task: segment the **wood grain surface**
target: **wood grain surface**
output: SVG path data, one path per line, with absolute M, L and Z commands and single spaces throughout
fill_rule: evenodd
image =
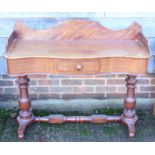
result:
M 117 73 L 127 73 L 142 74 L 146 73 L 148 60 L 150 53 L 149 54 L 148 44 L 146 39 L 141 32 L 141 27 L 138 23 L 134 23 L 127 28 L 122 30 L 116 30 L 118 31 L 111 30 L 103 26 L 96 22 L 88 20 L 68 20 L 61 22 L 55 26 L 48 29 L 42 30 L 35 30 L 26 26 L 22 22 L 17 22 L 13 32 L 8 40 L 8 44 L 5 56 L 7 60 L 8 66 L 8 73 L 12 75 L 29 74 L 35 73 L 66 74 L 87 74 L 110 73 L 114 72 Z
M 24 58 L 22 59 L 9 59 L 8 62 L 8 73 L 11 75 L 21 75 L 38 74 L 42 73 L 43 74 L 69 74 L 79 75 L 92 74 L 96 74 L 107 73 L 105 74 L 116 73 L 139 74 L 143 74 L 147 73 L 147 67 L 148 59 L 144 58 L 143 59 L 129 58 L 110 58 L 90 59 L 82 59 L 78 60 L 74 59 L 62 59 L 42 58 Z M 78 69 L 78 65 L 82 66 L 80 70 Z
M 112 30 L 105 27 L 98 23 L 98 22 L 87 20 L 71 19 L 73 20 L 68 20 L 60 22 L 57 26 L 56 24 L 55 26 L 48 29 L 40 30 L 36 30 L 28 27 L 21 22 L 20 21 L 16 23 L 14 30 L 16 35 L 16 38 L 21 39 L 25 39 L 42 40 L 46 39 L 63 40 L 77 40 L 82 39 L 86 40 L 91 39 L 96 40 L 94 39 L 101 40 L 107 40 L 116 39 L 114 40 L 122 39 L 126 39 L 128 40 L 135 39 L 140 32 L 141 34 L 141 26 L 137 23 L 135 22 L 127 28 L 122 30 Z

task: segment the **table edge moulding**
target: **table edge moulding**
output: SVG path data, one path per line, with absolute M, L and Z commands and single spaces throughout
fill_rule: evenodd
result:
M 16 23 L 13 31 L 8 40 L 5 55 L 6 60 L 7 58 L 8 73 L 9 75 L 18 77 L 18 81 L 20 93 L 18 102 L 20 111 L 17 120 L 19 124 L 18 133 L 18 138 L 24 138 L 25 128 L 35 122 L 61 123 L 68 122 L 86 122 L 97 123 L 116 122 L 124 124 L 128 127 L 128 133 L 131 138 L 135 135 L 135 125 L 138 118 L 135 111 L 136 105 L 135 89 L 137 80 L 136 79 L 136 75 L 142 74 L 146 74 L 147 72 L 148 59 L 150 55 L 147 40 L 141 32 L 141 26 L 135 22 L 127 28 L 122 30 L 111 30 L 94 21 L 78 19 L 72 19 L 63 21 L 48 29 L 40 30 L 36 30 L 26 26 L 21 22 Z M 28 91 L 28 84 L 29 80 L 28 76 L 32 74 L 48 74 L 71 75 L 81 75 L 108 74 L 114 74 L 112 73 L 127 74 L 126 80 L 125 78 L 127 90 L 124 102 L 124 110 L 121 116 L 96 115 L 86 116 L 74 116 L 52 115 L 41 117 L 34 116 L 31 107 L 31 103 Z

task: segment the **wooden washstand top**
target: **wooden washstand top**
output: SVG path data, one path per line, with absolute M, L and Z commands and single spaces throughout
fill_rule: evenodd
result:
M 9 38 L 6 52 L 5 56 L 7 60 L 8 64 L 8 68 L 9 74 L 14 74 L 18 75 L 22 74 L 41 73 L 66 74 L 86 74 L 109 73 L 113 72 L 130 73 L 146 73 L 147 63 L 149 56 L 149 51 L 148 44 L 146 39 L 141 32 L 141 27 L 138 23 L 134 23 L 126 29 L 114 31 L 106 28 L 96 22 L 87 20 L 69 20 L 61 23 L 51 28 L 44 30 L 35 30 L 30 28 L 26 26 L 22 23 L 18 22 L 16 24 L 13 32 Z M 76 69 L 80 66 L 81 69 Z M 139 69 L 141 65 L 142 69 Z M 70 67 L 75 65 L 75 67 Z M 93 67 L 94 69 L 89 69 Z
M 149 56 L 148 50 L 145 47 L 140 41 L 135 41 L 121 40 L 117 41 L 113 40 L 112 41 L 94 40 L 86 40 L 66 41 L 45 40 L 32 40 L 16 39 L 13 43 L 8 50 L 8 52 L 6 55 L 7 58 L 11 59 L 39 57 L 42 58 L 44 57 L 49 58 L 64 58 L 73 59 L 92 58 L 113 57 L 122 57 L 141 58 L 148 58 Z

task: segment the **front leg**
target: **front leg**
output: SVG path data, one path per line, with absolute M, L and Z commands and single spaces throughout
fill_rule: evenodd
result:
M 18 104 L 20 111 L 18 116 L 17 119 L 19 125 L 18 132 L 18 138 L 20 139 L 24 138 L 24 134 L 26 127 L 33 123 L 34 118 L 31 108 L 31 102 L 29 96 L 28 90 L 28 86 L 29 78 L 28 80 L 27 76 L 19 76 L 18 78 L 18 82 L 19 86 L 20 94 L 18 102 Z
M 135 135 L 135 125 L 138 118 L 136 114 L 135 107 L 136 109 L 136 105 L 135 90 L 136 85 L 137 79 L 136 81 L 136 76 L 132 75 L 127 75 L 126 82 L 127 91 L 126 96 L 124 100 L 124 110 L 122 115 L 121 118 L 122 123 L 125 124 L 128 128 L 129 137 L 134 137 Z

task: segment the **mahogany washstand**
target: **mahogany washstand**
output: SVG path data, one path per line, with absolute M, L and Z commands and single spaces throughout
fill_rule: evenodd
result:
M 126 29 L 114 31 L 104 27 L 97 22 L 86 20 L 66 20 L 51 28 L 44 30 L 35 30 L 30 28 L 19 22 L 16 23 L 13 33 L 9 37 L 5 55 L 8 66 L 8 74 L 12 76 L 18 76 L 18 81 L 20 92 L 20 94 L 18 102 L 20 111 L 17 120 L 19 124 L 18 133 L 18 138 L 23 138 L 26 127 L 30 125 L 34 122 L 62 123 L 67 122 L 88 122 L 95 123 L 118 122 L 123 124 L 128 127 L 129 136 L 132 137 L 135 135 L 135 124 L 137 120 L 136 109 L 135 86 L 137 81 L 136 79 L 136 75 L 147 73 L 147 66 L 149 54 L 148 42 L 141 32 L 141 27 L 138 23 L 134 23 Z M 74 116 L 52 115 L 41 117 L 34 116 L 31 107 L 31 103 L 28 91 L 28 81 L 29 83 L 28 75 L 35 74 L 52 74 L 81 75 L 104 74 L 111 74 L 114 73 L 127 74 L 126 82 L 127 92 L 124 101 L 124 110 L 121 116 L 92 115 L 90 116 Z

